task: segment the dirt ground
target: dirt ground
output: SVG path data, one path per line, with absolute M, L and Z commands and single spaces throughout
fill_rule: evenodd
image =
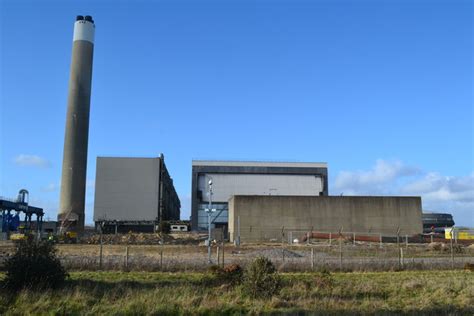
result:
M 327 240 L 313 240 L 309 243 L 291 245 L 279 243 L 246 243 L 238 247 L 229 243 L 213 243 L 211 250 L 211 263 L 209 263 L 208 250 L 204 243 L 205 235 L 189 233 L 187 234 L 174 234 L 164 237 L 164 243 L 160 244 L 163 239 L 157 234 L 142 234 L 104 235 L 102 248 L 98 243 L 100 239 L 97 235 L 90 238 L 83 244 L 57 244 L 58 255 L 66 267 L 71 270 L 118 270 L 122 269 L 152 271 L 187 271 L 192 270 L 201 271 L 207 269 L 210 264 L 235 263 L 244 266 L 256 257 L 264 256 L 274 261 L 281 271 L 305 271 L 319 269 L 357 271 L 385 271 L 399 269 L 417 270 L 462 268 L 466 263 L 474 263 L 474 247 L 459 246 L 453 249 L 452 256 L 449 245 L 429 244 L 384 244 L 360 242 L 353 243 L 346 241 L 342 242 L 334 241 L 330 244 Z M 14 243 L 2 241 L 0 245 L 0 264 L 14 251 Z

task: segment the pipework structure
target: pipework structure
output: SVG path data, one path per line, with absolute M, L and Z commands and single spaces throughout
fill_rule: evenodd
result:
M 86 180 L 89 122 L 93 55 L 94 46 L 95 26 L 92 16 L 77 16 L 74 27 L 72 57 L 70 75 L 64 146 L 61 184 L 60 203 L 58 218 L 61 232 L 68 230 L 80 232 L 84 230 L 85 213 L 84 215 Z
M 23 232 L 31 232 L 32 228 L 32 216 L 36 215 L 36 231 L 39 235 L 42 229 L 42 226 L 44 213 L 43 209 L 29 205 L 29 192 L 24 189 L 19 191 L 17 199 L 9 199 L 0 197 L 0 210 L 1 224 L 0 231 L 6 235 L 1 237 L 5 237 L 8 239 L 11 231 L 17 231 L 20 225 L 20 214 L 24 212 L 24 225 Z M 16 212 L 15 214 L 11 212 Z

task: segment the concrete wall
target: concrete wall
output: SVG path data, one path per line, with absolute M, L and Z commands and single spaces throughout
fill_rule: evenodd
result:
M 94 211 L 94 221 L 150 222 L 159 221 L 159 203 L 160 181 L 163 181 L 163 220 L 178 220 L 180 216 L 180 202 L 165 165 L 162 179 L 160 179 L 160 158 L 132 158 L 110 157 L 97 157 Z
M 371 233 L 381 233 L 385 235 L 395 235 L 399 226 L 401 235 L 412 235 L 422 233 L 421 208 L 421 197 L 372 197 L 350 196 L 321 196 L 317 197 L 297 196 L 234 196 L 229 201 L 229 237 L 233 241 L 237 233 L 237 219 L 240 215 L 240 229 L 241 241 L 254 241 L 259 240 L 282 239 L 282 228 L 285 232 L 294 231 L 305 231 L 338 232 L 342 225 L 344 232 Z
M 121 158 L 97 157 L 94 215 L 94 221 L 112 220 L 125 221 L 153 221 L 157 219 L 158 215 L 158 193 L 159 159 L 143 158 Z

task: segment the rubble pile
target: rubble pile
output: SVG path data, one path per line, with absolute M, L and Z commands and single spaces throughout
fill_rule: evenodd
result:
M 177 235 L 173 234 L 149 233 L 129 233 L 125 234 L 102 234 L 102 244 L 123 244 L 146 245 L 156 245 L 161 244 L 162 240 L 166 244 L 189 244 L 198 243 L 200 238 L 197 234 L 181 234 Z M 83 238 L 81 243 L 92 244 L 100 244 L 100 234 L 93 234 Z

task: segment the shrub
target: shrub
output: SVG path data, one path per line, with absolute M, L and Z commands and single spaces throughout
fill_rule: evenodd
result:
M 242 282 L 242 279 L 244 275 L 244 271 L 240 265 L 234 263 L 224 267 L 224 273 L 226 277 L 226 280 L 233 284 L 238 284 Z
M 240 265 L 236 264 L 232 264 L 225 266 L 223 269 L 223 276 L 222 276 L 224 281 L 233 285 L 236 285 L 241 283 L 242 282 L 243 274 L 243 270 Z
M 242 282 L 243 274 L 243 270 L 240 265 L 236 264 L 231 264 L 229 265 L 228 265 L 223 268 L 219 266 L 215 265 L 214 265 L 209 268 L 209 272 L 213 274 L 219 282 L 223 282 L 232 285 L 236 285 L 241 283 Z
M 465 270 L 474 271 L 474 264 L 472 263 L 467 263 L 467 261 L 464 265 L 464 268 Z
M 245 272 L 243 286 L 245 293 L 252 297 L 268 298 L 278 293 L 281 287 L 281 281 L 272 262 L 268 259 L 264 257 L 257 257 L 253 262 L 249 264 Z
M 32 238 L 19 241 L 16 245 L 15 253 L 5 261 L 6 276 L 4 282 L 6 287 L 13 290 L 18 290 L 22 288 L 55 288 L 61 285 L 68 275 L 56 255 L 56 250 L 52 244 L 46 241 L 36 241 Z

